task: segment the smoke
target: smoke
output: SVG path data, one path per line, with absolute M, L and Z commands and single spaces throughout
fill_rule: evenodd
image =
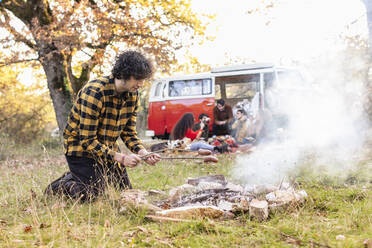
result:
M 265 128 L 270 130 L 270 135 L 257 146 L 257 150 L 250 154 L 238 156 L 236 164 L 232 174 L 234 178 L 247 184 L 277 184 L 291 172 L 299 166 L 303 166 L 311 153 L 312 167 L 323 166 L 331 173 L 344 171 L 352 168 L 361 155 L 360 153 L 365 137 L 366 122 L 363 117 L 362 105 L 360 100 L 363 90 L 362 80 L 346 81 L 344 72 L 328 66 L 321 70 L 313 71 L 316 81 L 301 81 L 290 75 L 279 77 L 280 82 L 274 82 L 274 85 L 266 94 L 271 116 L 265 123 Z

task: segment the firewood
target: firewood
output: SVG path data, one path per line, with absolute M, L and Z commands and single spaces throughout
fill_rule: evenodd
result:
M 166 217 L 154 215 L 146 215 L 145 218 L 152 221 L 161 222 L 194 222 L 191 220 L 175 218 Z
M 249 209 L 249 215 L 254 218 L 260 221 L 263 221 L 267 219 L 268 217 L 269 212 L 268 211 L 268 202 L 266 201 L 262 201 L 255 199 L 254 199 L 250 202 Z

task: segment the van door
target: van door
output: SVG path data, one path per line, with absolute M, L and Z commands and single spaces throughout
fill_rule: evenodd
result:
M 166 125 L 165 121 L 166 117 L 165 98 L 165 94 L 166 82 L 162 81 L 158 82 L 156 82 L 153 86 L 151 91 L 150 92 L 149 108 L 148 119 L 148 129 L 154 131 L 155 136 L 160 137 L 162 137 L 167 134 L 165 134 L 165 129 Z
M 199 78 L 197 79 L 186 79 L 169 81 L 168 86 L 167 94 L 168 94 L 165 106 L 167 112 L 166 117 L 166 124 L 167 132 L 171 133 L 172 129 L 177 122 L 185 113 L 189 112 L 193 113 L 196 122 L 198 122 L 198 116 L 202 113 L 206 113 L 211 117 L 213 114 L 214 101 L 212 83 L 212 78 Z
M 216 90 L 216 99 L 219 97 L 225 100 L 226 103 L 230 105 L 233 109 L 242 108 L 246 110 L 246 112 L 254 112 L 255 114 L 258 112 L 260 105 L 260 87 L 261 76 L 259 72 L 253 72 L 248 74 L 230 75 L 225 74 L 220 76 L 216 76 L 215 80 Z

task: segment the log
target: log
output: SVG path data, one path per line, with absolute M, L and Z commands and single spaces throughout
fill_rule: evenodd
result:
M 255 199 L 254 199 L 250 202 L 249 207 L 249 216 L 254 218 L 260 221 L 263 221 L 267 219 L 268 217 L 268 202 L 266 201 L 262 201 Z
M 183 207 L 180 207 L 156 212 L 156 215 L 159 216 L 174 218 L 187 219 L 204 218 L 217 219 L 224 216 L 224 211 L 214 206 L 187 206 Z
M 183 219 L 175 218 L 166 217 L 153 215 L 146 215 L 145 218 L 146 219 L 153 221 L 160 222 L 192 222 L 192 220 Z

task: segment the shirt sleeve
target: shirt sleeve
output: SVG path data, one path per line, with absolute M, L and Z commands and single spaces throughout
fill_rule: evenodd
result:
M 213 115 L 214 121 L 218 120 L 217 121 L 219 120 L 218 116 L 219 118 L 217 111 L 217 107 L 214 107 L 213 110 Z
M 114 156 L 115 152 L 107 146 L 98 141 L 97 132 L 99 121 L 99 115 L 103 105 L 102 102 L 102 94 L 94 90 L 89 87 L 83 89 L 79 98 L 78 101 L 80 101 L 80 122 L 79 126 L 80 138 L 80 143 L 84 149 L 91 152 L 95 155 L 100 157 L 105 156 Z
M 121 134 L 121 138 L 130 151 L 134 153 L 138 153 L 141 149 L 145 149 L 140 139 L 138 138 L 136 128 L 136 123 L 137 113 L 139 105 L 138 97 L 136 97 L 135 109 L 129 118 L 124 129 Z

